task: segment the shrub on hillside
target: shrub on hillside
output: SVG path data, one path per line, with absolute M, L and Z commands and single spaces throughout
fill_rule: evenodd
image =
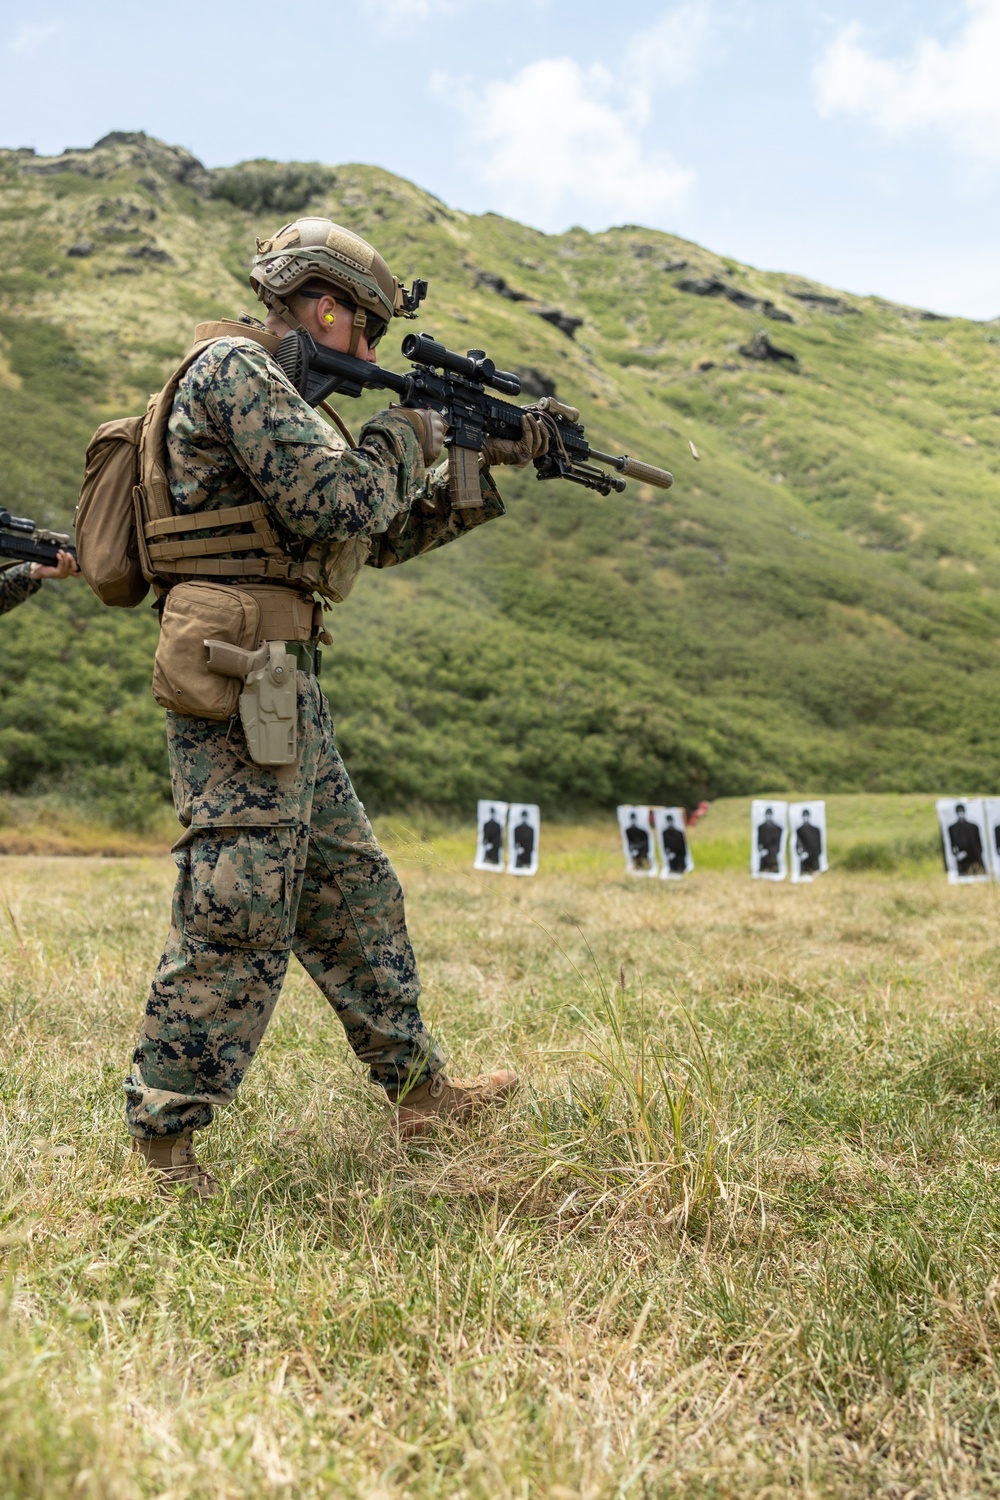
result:
M 280 163 L 262 159 L 240 164 L 213 174 L 210 196 L 224 199 L 246 212 L 291 215 L 301 213 L 315 196 L 330 189 L 334 185 L 335 175 L 330 169 L 316 163 Z

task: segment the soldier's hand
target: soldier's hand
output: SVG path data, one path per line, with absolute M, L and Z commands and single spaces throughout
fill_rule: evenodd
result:
M 504 439 L 488 438 L 482 450 L 482 458 L 485 465 L 502 465 L 523 466 L 535 458 L 543 455 L 548 449 L 548 434 L 543 424 L 536 416 L 526 412 L 522 416 L 522 435 L 519 441 Z
M 434 410 L 427 408 L 418 409 L 399 407 L 392 407 L 393 411 L 407 420 L 414 429 L 420 443 L 425 463 L 428 467 L 434 464 L 440 456 L 448 426 L 441 414 Z
M 30 575 L 33 580 L 42 579 L 60 579 L 79 574 L 80 570 L 75 558 L 71 553 L 60 549 L 57 553 L 57 566 L 34 563 L 30 564 Z

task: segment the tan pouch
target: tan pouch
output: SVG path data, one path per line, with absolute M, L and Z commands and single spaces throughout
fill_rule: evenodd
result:
M 166 596 L 154 665 L 153 694 L 159 705 L 182 714 L 218 721 L 226 720 L 236 713 L 243 682 L 237 678 L 223 676 L 209 669 L 209 654 L 205 641 L 212 638 L 250 651 L 258 645 L 262 613 L 254 597 L 235 587 L 218 585 L 205 581 L 190 581 L 175 585 Z
M 350 592 L 370 553 L 371 543 L 368 537 L 359 537 L 337 542 L 316 542 L 311 545 L 301 566 L 301 581 L 308 587 L 314 589 L 332 602 L 341 603 Z

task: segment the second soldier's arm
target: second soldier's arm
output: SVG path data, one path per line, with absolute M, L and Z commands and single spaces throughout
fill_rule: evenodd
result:
M 41 580 L 32 577 L 30 563 L 21 563 L 0 572 L 0 614 L 4 614 L 29 598 L 41 588 Z

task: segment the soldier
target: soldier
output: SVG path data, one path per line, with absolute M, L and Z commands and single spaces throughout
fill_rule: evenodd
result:
M 58 563 L 54 566 L 34 562 L 17 564 L 0 572 L 0 615 L 8 612 L 37 592 L 43 579 L 62 579 L 80 573 L 72 553 L 61 550 L 57 552 Z
M 175 806 L 186 830 L 173 851 L 179 869 L 170 932 L 154 979 L 125 1091 L 127 1127 L 162 1191 L 188 1184 L 200 1198 L 217 1193 L 219 1184 L 196 1160 L 191 1133 L 209 1126 L 217 1107 L 231 1102 L 265 1032 L 293 951 L 335 1010 L 356 1055 L 388 1097 L 401 1135 L 417 1133 L 436 1116 L 458 1119 L 508 1098 L 518 1083 L 514 1072 L 498 1071 L 467 1081 L 451 1078 L 418 1009 L 420 986 L 398 879 L 380 847 L 335 747 L 329 708 L 312 670 L 321 618 L 306 641 L 279 622 L 311 617 L 312 595 L 302 559 L 316 558 L 321 581 L 336 575 L 340 598 L 363 563 L 382 568 L 415 557 L 505 513 L 488 464 L 527 462 L 535 439 L 528 421 L 521 444 L 489 443 L 483 455 L 481 509 L 452 511 L 444 471 L 427 469 L 440 455 L 445 425 L 435 412 L 392 408 L 367 421 L 354 448 L 298 396 L 271 354 L 290 329 L 305 329 L 317 343 L 370 361 L 391 317 L 404 311 L 400 285 L 371 245 L 329 221 L 307 217 L 259 245 L 249 281 L 269 312 L 264 326 L 244 317 L 245 332 L 217 338 L 190 365 L 177 388 L 166 441 L 174 516 L 192 519 L 192 558 L 207 547 L 221 557 L 211 582 L 247 590 L 252 557 L 271 584 L 257 593 L 273 624 L 260 627 L 266 640 L 288 638 L 298 658 L 298 753 L 294 764 L 273 768 L 253 762 L 239 718 L 221 722 L 168 711 L 168 747 Z M 265 550 L 253 552 L 253 534 L 206 527 L 203 513 L 226 509 L 229 520 L 260 499 L 267 507 Z M 286 561 L 273 567 L 275 541 Z

